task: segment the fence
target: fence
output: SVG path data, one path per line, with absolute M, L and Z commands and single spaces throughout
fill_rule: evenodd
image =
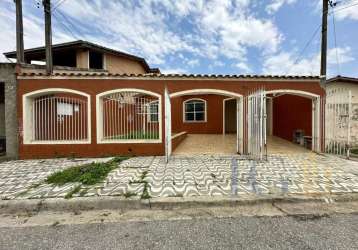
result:
M 352 92 L 344 89 L 335 89 L 327 93 L 326 97 L 325 110 L 325 152 L 331 154 L 348 156 L 351 148 L 352 116 Z
M 48 96 L 43 96 L 35 98 L 32 103 L 32 141 L 80 141 L 88 139 L 88 127 L 87 123 L 88 119 L 87 100 L 82 98 L 62 95 L 50 95 Z

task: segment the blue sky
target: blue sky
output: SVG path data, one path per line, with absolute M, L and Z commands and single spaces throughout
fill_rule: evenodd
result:
M 119 0 L 115 1 L 101 0 L 52 0 L 53 8 L 53 42 L 57 43 L 81 39 L 144 57 L 152 67 L 158 67 L 165 73 L 241 74 L 278 74 L 319 75 L 320 30 L 305 51 L 301 52 L 321 23 L 321 0 L 158 0 Z M 342 0 L 335 8 L 335 15 L 330 9 L 329 26 L 328 75 L 333 76 L 338 74 L 358 77 L 358 0 Z M 40 0 L 23 0 L 25 48 L 44 45 L 43 11 Z M 15 49 L 15 8 L 13 0 L 0 0 L 0 26 L 1 32 L 0 49 L 1 53 Z M 337 40 L 337 48 L 334 41 L 333 16 L 335 17 Z M 1 54 L 0 60 L 7 61 Z

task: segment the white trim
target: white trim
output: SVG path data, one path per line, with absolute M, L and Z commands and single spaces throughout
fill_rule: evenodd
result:
M 96 134 L 97 144 L 111 144 L 116 143 L 114 144 L 137 143 L 162 143 L 162 97 L 160 94 L 153 92 L 141 89 L 133 88 L 122 88 L 118 89 L 114 89 L 100 93 L 96 95 Z M 151 139 L 143 140 L 108 140 L 103 139 L 103 128 L 102 123 L 103 117 L 102 102 L 101 97 L 115 93 L 119 93 L 121 92 L 136 92 L 149 95 L 154 96 L 158 98 L 158 112 L 159 134 L 159 139 L 155 140 Z
M 82 79 L 92 79 L 105 80 L 112 79 L 135 80 L 144 80 L 167 81 L 175 80 L 182 81 L 204 81 L 202 80 L 209 81 L 222 81 L 237 82 L 241 84 L 245 82 L 273 82 L 271 81 L 280 82 L 314 82 L 318 83 L 321 81 L 318 79 L 288 79 L 266 78 L 251 78 L 253 79 L 243 77 L 241 78 L 225 78 L 195 77 L 189 78 L 181 77 L 158 77 L 152 76 L 148 77 L 142 76 L 133 76 L 135 77 L 127 76 L 67 76 L 54 76 L 56 75 L 48 76 L 47 75 L 41 76 L 21 76 L 21 75 L 16 78 L 19 79 L 64 79 L 66 80 L 71 79 L 75 80 Z
M 65 144 L 91 144 L 91 99 L 90 95 L 83 92 L 71 89 L 63 88 L 46 88 L 48 89 L 43 89 L 30 92 L 23 95 L 22 97 L 23 107 L 22 105 L 23 119 L 23 144 L 27 145 L 28 144 L 35 144 L 33 145 L 40 144 L 56 145 Z M 71 93 L 83 96 L 87 98 L 87 133 L 88 140 L 66 141 L 32 141 L 31 137 L 32 133 L 32 111 L 33 113 L 32 106 L 33 98 L 40 96 L 44 94 L 51 94 L 54 93 Z
M 145 107 L 150 111 L 148 112 L 147 110 L 147 123 L 152 123 L 154 124 L 159 123 L 159 102 L 157 101 L 159 100 L 155 100 L 153 101 L 152 101 L 147 104 L 149 106 Z M 156 102 L 157 104 L 158 102 L 157 106 L 158 104 L 158 120 L 156 121 L 152 121 L 151 118 L 152 112 L 151 114 L 150 106 L 154 103 Z
M 205 99 L 199 98 L 192 98 L 185 100 L 182 105 L 183 107 L 183 123 L 206 123 L 207 121 L 207 101 Z M 187 121 L 185 115 L 186 114 L 185 107 L 186 103 L 190 101 L 199 101 L 204 102 L 204 118 L 206 118 L 202 121 L 197 121 L 195 120 L 191 121 Z M 195 113 L 195 110 L 192 112 Z M 189 113 L 191 113 L 190 111 Z
M 185 131 L 178 133 L 172 136 L 171 138 L 172 140 L 182 135 L 187 134 L 187 132 Z
M 319 95 L 304 91 L 288 89 L 279 89 L 277 90 L 265 91 L 266 95 L 269 94 L 276 94 L 276 93 L 280 94 L 284 93 L 287 94 L 291 94 L 308 98 L 312 99 L 315 98 L 319 97 Z
M 237 93 L 224 90 L 214 89 L 191 89 L 193 90 L 188 90 L 176 92 L 171 94 L 170 95 L 171 98 L 180 96 L 187 95 L 204 94 L 202 95 L 209 94 L 215 94 L 227 96 L 240 98 L 243 97 L 242 95 Z

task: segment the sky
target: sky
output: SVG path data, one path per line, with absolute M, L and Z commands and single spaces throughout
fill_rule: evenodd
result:
M 320 32 L 322 0 L 115 0 L 52 0 L 53 12 L 52 16 L 53 44 L 77 40 L 85 40 L 145 58 L 151 67 L 159 67 L 163 73 L 198 74 L 252 74 L 319 75 L 320 59 Z M 358 0 L 341 0 L 329 11 L 328 76 L 342 75 L 358 77 Z M 41 0 L 23 0 L 24 32 L 25 49 L 44 45 L 44 20 Z M 0 61 L 8 61 L 1 53 L 16 50 L 15 15 L 15 5 L 13 0 L 0 0 Z

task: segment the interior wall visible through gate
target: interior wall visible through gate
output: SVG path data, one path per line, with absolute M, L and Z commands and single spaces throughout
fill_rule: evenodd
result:
M 219 95 L 209 94 L 203 95 L 192 95 L 182 96 L 171 98 L 172 126 L 172 133 L 179 133 L 185 131 L 190 134 L 222 134 L 223 130 L 223 100 L 227 98 L 227 97 Z M 189 99 L 194 99 L 196 98 L 206 100 L 207 109 L 206 116 L 206 122 L 183 122 L 183 102 Z
M 308 136 L 312 136 L 312 100 L 308 98 L 288 94 L 277 97 L 273 99 L 273 135 L 277 136 L 284 139 L 291 141 L 293 140 L 293 135 L 294 131 L 299 130 L 303 130 L 305 135 Z

